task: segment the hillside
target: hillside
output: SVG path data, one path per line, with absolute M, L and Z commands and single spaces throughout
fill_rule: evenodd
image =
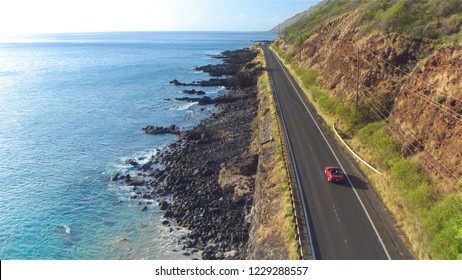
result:
M 308 10 L 301 13 L 299 13 L 292 17 L 279 24 L 270 30 L 268 31 L 270 32 L 277 33 L 279 34 L 288 27 L 294 24 L 301 19 L 305 17 L 309 14 L 309 11 Z
M 334 2 L 337 0 L 331 0 L 327 1 L 324 1 L 317 5 L 311 7 L 307 10 L 303 12 L 299 13 L 292 17 L 286 20 L 270 30 L 270 32 L 276 33 L 280 33 L 287 28 L 302 20 L 325 6 L 331 4 L 329 3 Z
M 460 0 L 441 1 L 435 0 L 342 1 L 323 1 L 307 15 L 286 28 L 273 46 L 302 81 L 308 95 L 328 122 L 335 122 L 348 142 L 353 147 L 366 159 L 383 171 L 383 176 L 369 174 L 370 180 L 381 194 L 406 236 L 404 236 L 419 258 L 438 259 L 462 259 L 462 70 L 462 6 Z

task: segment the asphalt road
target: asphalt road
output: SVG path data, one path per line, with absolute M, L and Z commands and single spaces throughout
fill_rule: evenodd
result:
M 273 88 L 277 96 L 282 116 L 288 135 L 288 140 L 293 156 L 293 164 L 296 171 L 301 190 L 301 195 L 307 210 L 315 259 L 332 259 L 336 260 L 347 259 L 357 260 L 390 259 L 412 259 L 411 255 L 400 239 L 393 220 L 387 212 L 381 200 L 369 184 L 353 159 L 336 143 L 332 132 L 324 127 L 322 121 L 316 114 L 297 84 L 271 51 L 265 49 L 268 70 L 273 83 Z M 323 171 L 326 166 L 339 166 L 347 173 L 347 179 L 341 184 L 329 183 Z

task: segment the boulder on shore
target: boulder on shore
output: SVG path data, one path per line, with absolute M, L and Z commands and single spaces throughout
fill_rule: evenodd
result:
M 180 130 L 176 125 L 172 125 L 169 127 L 159 127 L 151 125 L 149 125 L 142 129 L 148 134 L 155 134 L 153 135 L 160 134 L 171 134 L 180 135 L 181 131 Z
M 183 90 L 182 93 L 196 95 L 204 95 L 205 93 L 205 92 L 201 90 L 197 90 L 193 89 L 191 90 Z

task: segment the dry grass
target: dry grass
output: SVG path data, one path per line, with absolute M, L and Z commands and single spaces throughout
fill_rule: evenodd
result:
M 254 134 L 253 148 L 258 150 L 259 156 L 259 171 L 257 175 L 257 186 L 254 204 L 258 204 L 258 213 L 254 214 L 258 216 L 258 225 L 256 225 L 255 236 L 255 256 L 259 258 L 282 259 L 298 259 L 299 255 L 294 237 L 293 230 L 294 224 L 291 218 L 287 216 L 287 208 L 291 209 L 290 199 L 285 190 L 287 189 L 287 176 L 282 156 L 278 152 L 281 142 L 276 120 L 277 115 L 267 72 L 264 72 L 258 82 L 260 107 L 257 119 L 259 125 Z M 256 59 L 260 61 L 264 66 L 263 54 L 260 54 Z

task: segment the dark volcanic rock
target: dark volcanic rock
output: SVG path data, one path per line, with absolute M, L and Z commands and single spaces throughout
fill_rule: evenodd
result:
M 191 90 L 183 90 L 182 93 L 196 95 L 204 95 L 205 93 L 204 91 L 200 90 L 196 91 L 198 90 L 193 89 Z
M 250 175 L 256 174 L 258 163 L 258 155 L 256 154 L 254 155 L 250 155 L 242 157 L 238 157 L 229 162 L 228 165 L 230 169 L 234 169 L 234 174 L 248 176 L 252 176 Z
M 239 96 L 230 96 L 224 95 L 226 96 L 221 96 L 214 99 L 210 98 L 211 97 L 194 98 L 186 97 L 180 98 L 176 98 L 174 99 L 178 101 L 191 102 L 198 102 L 200 106 L 201 105 L 217 104 L 222 103 L 227 103 L 234 102 L 241 99 L 245 99 L 245 97 Z
M 209 97 L 205 96 L 206 97 L 198 98 L 184 97 L 180 98 L 176 98 L 174 99 L 178 101 L 191 102 L 199 102 L 199 105 L 204 105 L 213 104 L 215 103 L 213 99 Z
M 188 85 L 180 82 L 176 79 L 175 79 L 171 81 L 170 80 L 170 84 L 172 84 L 177 86 L 181 86 Z
M 223 86 L 229 88 L 233 85 L 230 79 L 226 78 L 222 79 L 216 78 L 215 79 L 211 79 L 192 83 L 191 85 L 195 86 L 210 87 L 216 87 Z
M 187 84 L 174 80 L 170 83 L 180 86 L 196 86 L 219 85 L 232 89 L 226 94 L 214 99 L 207 97 L 188 97 L 176 99 L 187 102 L 199 102 L 199 104 L 215 104 L 219 111 L 187 132 L 180 133 L 178 127 L 160 128 L 151 125 L 143 129 L 147 133 L 171 133 L 180 135 L 180 140 L 158 155 L 151 162 L 164 166 L 162 170 L 142 166 L 140 171 L 149 170 L 149 177 L 145 178 L 146 183 L 135 190 L 132 199 L 139 199 L 148 194 L 153 197 L 169 193 L 174 200 L 171 204 L 163 200 L 159 201 L 159 207 L 165 212 L 164 217 L 176 224 L 191 229 L 191 235 L 185 236 L 184 247 L 202 250 L 202 259 L 245 259 L 250 223 L 246 217 L 250 212 L 253 200 L 254 176 L 258 159 L 258 155 L 241 156 L 247 154 L 252 135 L 251 121 L 257 116 L 257 76 L 261 70 L 260 66 L 249 64 L 258 53 L 250 50 L 240 50 L 221 53 L 220 57 L 225 63 L 219 66 L 206 66 L 195 69 L 207 72 L 214 76 L 227 76 L 226 78 L 214 79 Z M 221 188 L 218 183 L 220 171 L 225 167 L 240 176 L 248 176 L 245 192 L 236 195 L 235 188 Z M 145 186 L 153 188 L 148 191 Z M 129 178 L 128 182 L 135 181 Z
M 179 135 L 181 132 L 179 128 L 174 125 L 169 126 L 171 127 L 159 127 L 151 125 L 149 125 L 142 129 L 148 134 L 172 134 Z
M 159 202 L 160 211 L 161 210 L 167 210 L 169 206 L 168 202 L 166 201 L 163 201 Z
M 177 223 L 194 231 L 193 242 L 195 248 L 205 247 L 203 259 L 243 259 L 250 226 L 244 217 L 249 214 L 253 199 L 253 185 L 250 191 L 236 200 L 234 192 L 221 189 L 218 184 L 218 175 L 222 166 L 227 164 L 231 159 L 240 158 L 236 161 L 238 173 L 248 175 L 255 172 L 258 158 L 253 155 L 243 158 L 239 156 L 245 153 L 250 143 L 252 132 L 250 125 L 257 112 L 256 99 L 256 89 L 253 87 L 247 90 L 232 91 L 221 100 L 234 100 L 231 102 L 217 103 L 221 111 L 186 133 L 183 140 L 185 144 L 172 151 L 167 165 L 171 167 L 169 174 L 176 178 L 168 181 L 172 188 L 172 192 L 174 199 L 171 209 L 167 209 L 164 217 L 175 217 Z M 219 244 L 213 248 L 206 245 L 210 243 Z M 249 179 L 250 184 L 254 184 L 253 179 Z M 232 254 L 224 254 L 231 251 L 236 252 Z
M 173 84 L 177 86 L 192 86 L 209 87 L 213 87 L 224 86 L 228 88 L 232 86 L 234 84 L 233 81 L 232 81 L 227 78 L 222 79 L 216 78 L 211 78 L 213 79 L 199 81 L 188 83 L 179 82 L 177 79 L 170 81 L 170 84 Z
M 213 86 L 223 86 L 229 89 L 234 88 L 245 88 L 251 86 L 256 83 L 256 78 L 259 73 L 254 73 L 248 74 L 247 71 L 242 71 L 243 68 L 251 69 L 255 68 L 251 61 L 258 55 L 258 51 L 254 51 L 247 49 L 240 49 L 242 50 L 226 51 L 218 55 L 213 57 L 218 59 L 222 59 L 224 64 L 200 66 L 195 68 L 196 71 L 203 71 L 214 77 L 219 77 L 226 76 L 226 78 L 214 78 L 204 81 L 198 81 L 190 83 L 185 83 L 181 82 L 176 79 L 173 80 L 169 83 L 178 86 L 200 86 L 204 87 Z
M 215 77 L 219 77 L 236 74 L 239 69 L 235 69 L 240 65 L 235 64 L 237 65 L 233 67 L 232 68 L 227 66 L 226 64 L 222 64 L 218 65 L 208 65 L 196 67 L 194 70 L 209 73 L 209 75 Z

